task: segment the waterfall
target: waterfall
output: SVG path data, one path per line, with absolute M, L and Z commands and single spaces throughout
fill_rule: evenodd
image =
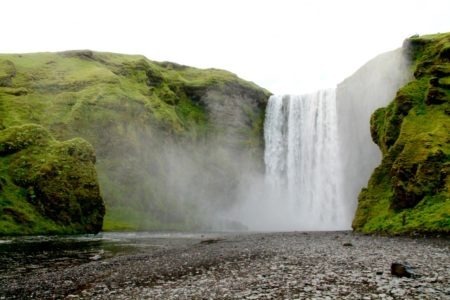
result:
M 291 95 L 273 96 L 269 99 L 264 126 L 265 150 L 265 174 L 262 179 L 259 175 L 249 176 L 246 182 L 242 182 L 240 194 L 243 200 L 230 213 L 230 218 L 238 221 L 253 230 L 341 230 L 350 228 L 357 202 L 358 194 L 367 183 L 374 169 L 381 162 L 381 152 L 371 139 L 370 130 L 370 116 L 377 108 L 385 106 L 395 97 L 396 91 L 411 79 L 410 63 L 402 48 L 377 56 L 338 85 L 336 90 L 323 90 L 313 94 L 295 96 Z
M 300 230 L 328 230 L 349 229 L 350 225 L 345 203 L 342 198 L 341 187 L 342 174 L 339 154 L 337 130 L 336 101 L 335 90 L 330 89 L 319 91 L 313 94 L 299 95 L 272 96 L 268 103 L 264 130 L 265 146 L 266 183 L 270 186 L 272 197 L 279 199 L 279 205 L 287 205 L 294 228 Z

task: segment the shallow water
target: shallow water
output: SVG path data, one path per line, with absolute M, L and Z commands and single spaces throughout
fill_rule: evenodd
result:
M 110 232 L 94 235 L 58 236 L 32 236 L 22 237 L 0 238 L 0 281 L 29 273 L 41 273 L 55 271 L 69 267 L 122 255 L 128 254 L 149 253 L 163 249 L 186 246 L 197 243 L 202 239 L 212 236 L 212 234 L 188 233 L 177 233 L 117 232 Z

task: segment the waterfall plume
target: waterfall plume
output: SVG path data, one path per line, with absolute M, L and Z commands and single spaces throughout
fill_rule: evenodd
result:
M 336 104 L 335 89 L 329 89 L 310 94 L 296 95 L 272 96 L 269 100 L 266 116 L 265 128 L 265 148 L 266 182 L 272 191 L 272 196 L 279 199 L 281 205 L 287 205 L 290 212 L 294 213 L 292 222 L 299 229 L 315 230 L 348 229 L 350 225 L 346 212 L 346 205 L 342 198 L 341 185 L 342 174 L 339 156 L 337 127 Z
M 265 163 L 265 176 L 245 185 L 252 190 L 245 190 L 246 200 L 237 209 L 238 218 L 252 230 L 345 230 L 350 229 L 351 217 L 349 213 L 349 206 L 342 196 L 342 171 L 340 159 L 337 125 L 336 104 L 336 94 L 334 89 L 325 89 L 315 93 L 300 95 L 277 95 L 271 96 L 268 102 L 264 127 L 265 151 L 264 159 Z

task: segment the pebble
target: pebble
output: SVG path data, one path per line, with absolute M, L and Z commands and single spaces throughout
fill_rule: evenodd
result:
M 447 240 L 436 240 L 363 236 L 350 233 L 310 233 L 306 234 L 293 232 L 257 234 L 225 235 L 213 243 L 202 243 L 181 249 L 172 249 L 151 255 L 142 254 L 130 255 L 107 259 L 107 266 L 100 261 L 93 261 L 83 266 L 67 270 L 64 274 L 47 275 L 37 278 L 33 292 L 37 299 L 48 286 L 38 286 L 39 282 L 54 282 L 52 294 L 55 298 L 78 299 L 284 299 L 450 299 L 450 245 Z M 396 277 L 390 274 L 391 262 L 405 260 L 409 262 L 420 277 L 416 278 Z M 35 282 L 31 279 L 13 282 L 29 293 Z M 69 283 L 71 279 L 73 286 L 84 286 L 83 291 L 60 290 L 68 287 L 58 283 Z M 342 240 L 351 238 L 353 247 L 342 247 Z

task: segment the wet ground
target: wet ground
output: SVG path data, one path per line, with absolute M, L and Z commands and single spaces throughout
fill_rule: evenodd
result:
M 99 260 L 104 260 L 119 256 L 143 253 L 148 253 L 163 249 L 176 248 L 197 243 L 203 238 L 205 238 L 205 234 L 158 233 L 132 232 L 134 233 L 101 233 L 96 235 L 54 236 L 0 237 L 0 281 L 1 285 L 6 284 L 9 278 L 18 278 L 42 273 L 53 272 Z
M 46 298 L 69 299 L 450 299 L 450 242 L 448 238 L 395 238 L 364 236 L 346 232 L 320 232 L 312 233 L 293 232 L 289 233 L 199 234 L 111 233 L 94 236 L 62 237 L 35 237 L 0 240 L 0 299 Z M 417 276 L 413 278 L 398 278 L 390 274 L 390 266 L 393 261 L 408 262 Z

